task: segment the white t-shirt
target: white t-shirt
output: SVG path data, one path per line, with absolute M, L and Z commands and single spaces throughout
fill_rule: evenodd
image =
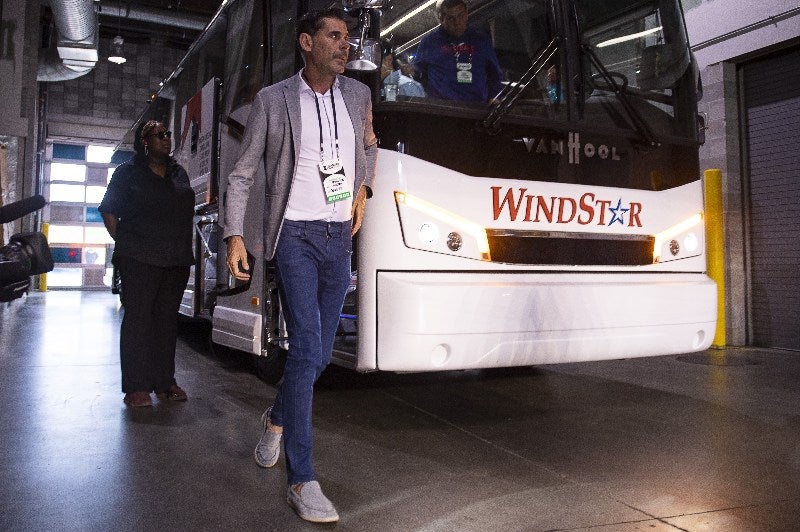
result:
M 301 112 L 301 138 L 298 163 L 290 194 L 285 218 L 291 220 L 319 220 L 341 222 L 351 219 L 352 199 L 356 192 L 352 190 L 355 177 L 355 137 L 353 125 L 339 89 L 338 77 L 332 88 L 324 94 L 315 93 L 301 76 L 300 94 Z M 319 168 L 320 158 L 320 122 L 322 126 L 323 156 L 326 160 L 335 158 L 337 154 L 335 139 L 334 116 L 334 106 L 339 145 L 338 155 L 343 165 L 344 174 L 349 182 L 351 197 L 331 204 L 327 204 Z M 319 115 L 314 99 L 319 102 Z M 335 101 L 333 106 L 331 100 L 331 92 Z

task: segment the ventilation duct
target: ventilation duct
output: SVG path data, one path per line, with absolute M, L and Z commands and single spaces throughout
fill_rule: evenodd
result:
M 69 67 L 64 64 L 57 51 L 56 47 L 52 46 L 49 49 L 42 50 L 39 61 L 37 73 L 37 81 L 42 82 L 52 82 L 65 81 L 77 78 L 84 75 L 90 71 L 92 67 Z
M 63 81 L 79 77 L 89 72 L 95 65 L 98 59 L 98 23 L 93 0 L 50 0 L 50 5 L 53 15 L 53 19 L 57 32 L 57 40 L 54 53 L 53 47 L 42 54 L 37 74 L 37 80 L 46 82 Z
M 57 47 L 52 47 L 41 54 L 36 81 L 50 82 L 71 80 L 87 73 L 95 66 L 98 59 L 98 15 L 95 11 L 95 4 L 99 5 L 99 15 L 122 18 L 195 31 L 205 30 L 210 18 L 186 13 L 178 13 L 165 9 L 136 7 L 129 4 L 121 8 L 118 3 L 110 1 L 80 0 L 49 0 L 58 36 Z
M 201 31 L 205 29 L 211 17 L 207 17 L 186 13 L 178 13 L 172 10 L 149 7 L 141 7 L 132 5 L 129 3 L 123 6 L 119 6 L 115 1 L 101 1 L 99 11 L 100 16 L 116 17 L 144 22 L 171 27 L 179 28 L 197 31 Z

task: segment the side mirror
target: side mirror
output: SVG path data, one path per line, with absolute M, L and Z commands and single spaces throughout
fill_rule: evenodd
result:
M 706 122 L 705 113 L 699 113 L 697 116 L 697 138 L 700 144 L 705 144 L 705 132 L 708 128 Z
M 363 38 L 354 38 L 348 39 L 351 45 L 347 62 L 345 66 L 347 69 L 361 71 L 373 71 L 378 69 L 381 62 L 381 49 L 380 42 L 375 39 Z
M 359 18 L 360 38 L 353 38 L 349 39 L 351 46 L 349 51 L 348 60 L 345 66 L 347 69 L 361 71 L 373 71 L 378 69 L 381 62 L 381 47 L 379 41 L 367 37 L 370 26 L 370 10 L 381 6 L 384 0 L 353 0 L 353 3 L 364 4 L 360 9 Z M 380 4 L 366 6 L 369 4 Z
M 691 64 L 693 79 L 695 79 L 695 88 L 697 101 L 701 101 L 703 97 L 703 87 L 701 75 L 698 63 L 697 63 L 695 55 L 692 52 L 691 57 Z

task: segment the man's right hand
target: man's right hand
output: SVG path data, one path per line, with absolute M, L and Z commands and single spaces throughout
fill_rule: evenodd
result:
M 246 281 L 250 279 L 250 275 L 241 269 L 240 266 L 245 270 L 249 270 L 250 266 L 247 259 L 247 253 L 241 236 L 235 235 L 227 238 L 227 265 L 231 274 L 238 280 Z

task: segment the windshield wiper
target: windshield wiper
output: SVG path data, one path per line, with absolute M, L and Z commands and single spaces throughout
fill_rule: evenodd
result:
M 622 86 L 615 80 L 613 75 L 608 71 L 593 51 L 590 46 L 581 43 L 581 49 L 589 58 L 591 62 L 603 79 L 612 89 L 635 129 L 641 138 L 637 144 L 642 148 L 647 149 L 653 149 L 658 148 L 660 144 L 642 116 L 631 103 Z
M 498 94 L 489 112 L 482 122 L 483 127 L 491 134 L 497 134 L 500 130 L 498 123 L 513 107 L 516 101 L 543 67 L 547 64 L 557 51 L 561 40 L 561 36 L 555 36 L 550 42 L 543 47 L 537 55 L 529 68 L 520 78 L 516 83 L 510 83 L 504 87 L 502 91 Z

